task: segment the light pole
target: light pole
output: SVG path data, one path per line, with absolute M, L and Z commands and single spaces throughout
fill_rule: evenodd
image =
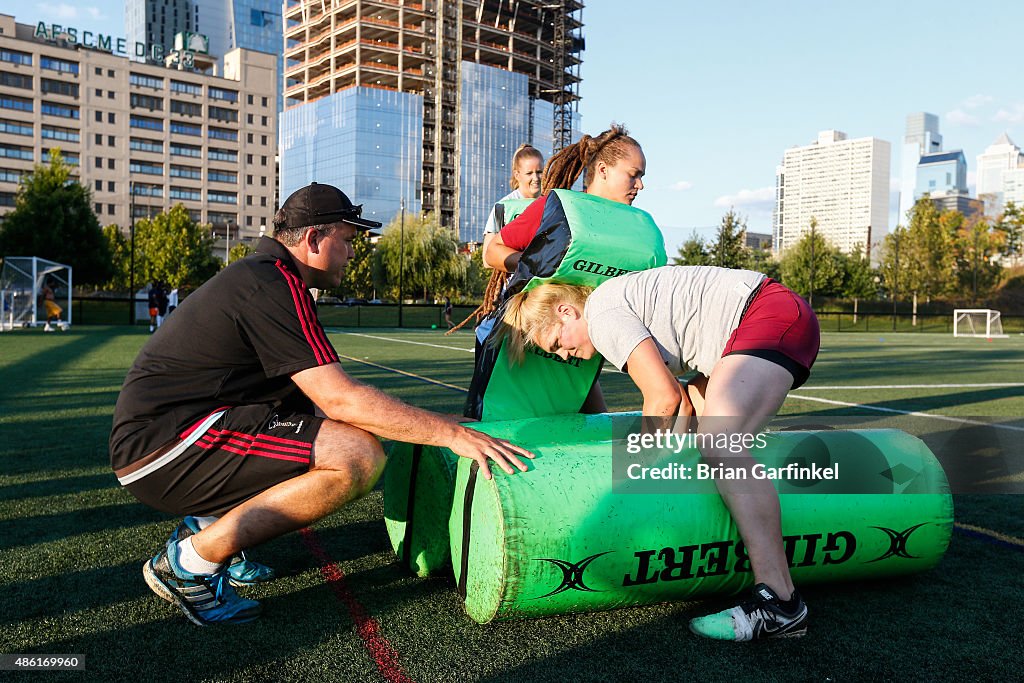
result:
M 225 238 L 225 267 L 229 264 L 230 237 L 230 220 L 226 221 Z
M 811 230 L 810 251 L 810 273 L 809 296 L 808 304 L 813 310 L 813 299 L 815 270 L 815 235 L 816 221 L 812 219 L 810 226 Z
M 130 324 L 134 326 L 136 322 L 135 281 L 135 223 L 134 182 L 130 180 L 130 278 L 129 292 L 130 302 Z
M 405 213 L 404 198 L 400 199 L 400 259 L 399 288 L 398 295 L 399 301 L 398 316 L 399 328 L 403 327 L 403 295 L 404 273 L 404 217 Z

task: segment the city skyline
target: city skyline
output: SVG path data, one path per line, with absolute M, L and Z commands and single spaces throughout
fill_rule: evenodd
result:
M 629 15 L 611 3 L 590 2 L 582 14 L 587 45 L 583 58 L 580 112 L 582 131 L 595 135 L 613 121 L 625 123 L 643 146 L 648 160 L 646 187 L 634 204 L 650 212 L 662 228 L 671 251 L 696 228 L 707 238 L 730 206 L 746 217 L 750 231 L 770 233 L 775 171 L 787 149 L 807 144 L 820 130 L 839 129 L 851 138 L 878 137 L 901 149 L 907 114 L 922 111 L 936 113 L 946 149 L 963 149 L 967 161 L 969 189 L 974 192 L 977 156 L 1004 132 L 1017 143 L 1024 139 L 1024 97 L 1013 96 L 1014 42 L 1008 29 L 1024 16 L 1024 8 L 984 1 L 970 5 L 912 1 L 893 6 L 875 1 L 827 6 L 798 1 L 781 7 L 749 2 L 724 7 L 640 1 Z M 123 0 L 87 0 L 81 3 L 45 2 L 20 15 L 8 0 L 0 8 L 25 23 L 62 23 L 116 35 L 124 35 Z M 892 154 L 889 229 L 897 223 L 900 153 Z M 936 51 L 937 38 L 947 40 L 958 50 Z M 984 46 L 984 60 L 969 60 L 956 55 L 977 53 Z M 931 32 L 919 31 L 922 16 L 928 16 Z M 999 19 L 996 31 L 987 20 Z

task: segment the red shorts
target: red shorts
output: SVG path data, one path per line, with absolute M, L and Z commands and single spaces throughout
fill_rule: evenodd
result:
M 157 317 L 159 313 L 159 309 L 155 307 L 151 307 L 150 309 L 149 307 L 149 315 L 152 317 Z
M 797 388 L 805 382 L 818 353 L 820 344 L 820 331 L 818 321 L 813 311 L 804 299 L 779 283 L 768 278 L 763 284 L 748 305 L 738 326 L 729 338 L 722 355 L 740 354 L 757 356 L 776 363 L 787 369 L 794 377 L 793 389 Z

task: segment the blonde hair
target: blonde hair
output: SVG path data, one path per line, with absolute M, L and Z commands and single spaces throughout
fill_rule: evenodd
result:
M 544 157 L 540 151 L 528 143 L 523 143 L 515 151 L 512 158 L 512 174 L 510 178 L 510 186 L 513 190 L 518 189 L 519 185 L 515 175 L 519 168 L 520 162 L 532 157 L 538 159 L 543 167 L 544 161 Z
M 521 364 L 524 357 L 527 345 L 539 346 L 539 341 L 555 326 L 560 324 L 557 312 L 557 306 L 565 302 L 582 310 L 593 288 L 559 283 L 546 283 L 529 290 L 519 292 L 508 299 L 498 332 L 493 339 L 493 344 L 505 343 L 510 363 Z

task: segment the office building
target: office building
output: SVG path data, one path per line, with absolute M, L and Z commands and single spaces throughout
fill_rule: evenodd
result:
M 967 184 L 966 177 L 967 171 L 965 157 L 961 149 L 954 151 L 923 155 L 918 162 L 916 186 L 913 195 L 915 201 L 926 193 L 933 196 L 967 194 Z
M 942 152 L 942 137 L 939 133 L 939 121 L 936 115 L 923 112 L 918 112 L 907 116 L 905 134 L 903 140 L 900 179 L 900 196 L 898 222 L 903 223 L 919 194 L 916 194 L 918 165 L 922 157 Z
M 278 56 L 278 74 L 283 72 L 283 25 L 281 0 L 125 0 L 125 36 L 131 44 L 145 43 L 162 45 L 168 53 L 172 48 L 175 36 L 180 33 L 194 33 L 206 36 L 208 53 L 218 60 L 218 69 L 224 69 L 223 57 L 236 48 L 265 52 Z M 148 54 L 134 57 L 139 60 L 163 64 L 158 55 Z M 278 83 L 277 110 L 281 111 L 281 97 L 282 85 Z
M 95 211 L 101 224 L 115 223 L 126 229 L 131 221 L 131 210 L 136 217 L 152 215 L 181 202 L 197 222 L 210 223 L 219 234 L 230 230 L 233 238 L 255 236 L 273 217 L 276 195 L 274 157 L 277 146 L 277 112 L 274 99 L 277 76 L 277 56 L 238 48 L 225 54 L 222 77 L 138 62 L 112 52 L 108 45 L 120 45 L 124 53 L 132 49 L 123 39 L 76 32 L 74 43 L 68 35 L 40 34 L 37 26 L 16 23 L 14 17 L 0 14 L 0 212 L 7 213 L 13 206 L 20 176 L 47 159 L 50 148 L 60 147 L 66 161 L 76 167 L 78 180 L 92 190 Z
M 977 158 L 977 196 L 985 202 L 985 214 L 996 218 L 1002 211 L 1004 204 L 1004 175 L 1017 169 L 1024 168 L 1024 154 L 1004 132 Z M 1009 182 L 1014 183 L 1012 174 Z
M 831 244 L 847 254 L 883 239 L 888 230 L 890 143 L 876 138 L 848 139 L 845 133 L 830 130 L 819 133 L 817 141 L 807 146 L 787 150 L 776 172 L 776 205 L 773 217 L 773 248 L 779 255 L 810 231 L 812 217 L 817 221 L 816 231 Z
M 496 200 L 508 192 L 511 155 L 521 143 L 531 142 L 546 155 L 573 140 L 583 39 L 580 34 L 583 3 L 576 0 L 545 2 L 494 0 L 375 1 L 287 0 L 285 4 L 285 102 L 281 130 L 281 198 L 312 180 L 331 183 L 352 192 L 368 217 L 387 223 L 401 210 L 437 212 L 443 225 L 457 228 L 462 242 L 480 241 L 487 214 Z

